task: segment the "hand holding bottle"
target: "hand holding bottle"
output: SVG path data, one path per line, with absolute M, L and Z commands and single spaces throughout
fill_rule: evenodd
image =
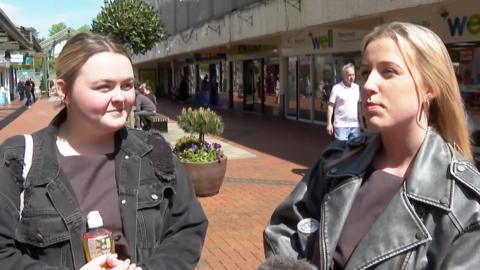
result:
M 106 255 L 99 256 L 93 259 L 82 267 L 80 270 L 103 270 L 107 269 L 112 270 L 142 270 L 142 268 L 138 267 L 134 264 L 130 264 L 130 260 L 128 259 L 124 261 L 118 259 L 116 254 L 110 254 Z

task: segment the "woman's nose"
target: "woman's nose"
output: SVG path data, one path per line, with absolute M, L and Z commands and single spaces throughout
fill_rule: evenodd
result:
M 121 90 L 120 86 L 118 86 L 113 90 L 112 101 L 123 102 L 125 99 L 124 91 Z
M 369 73 L 364 83 L 363 88 L 362 88 L 366 95 L 371 95 L 373 92 L 377 92 L 378 90 L 378 78 L 379 80 L 378 73 L 373 71 Z

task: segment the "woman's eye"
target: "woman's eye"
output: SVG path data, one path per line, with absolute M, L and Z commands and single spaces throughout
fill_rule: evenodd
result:
M 126 84 L 125 86 L 124 84 L 121 88 L 122 90 L 127 91 L 131 90 L 133 88 L 133 84 Z
M 99 85 L 101 86 L 97 86 L 95 89 L 95 90 L 103 92 L 107 92 L 110 91 L 111 88 L 107 85 Z
M 370 70 L 362 70 L 360 74 L 361 74 L 362 78 L 366 80 L 368 77 L 370 73 Z
M 394 76 L 392 75 L 396 74 L 394 69 L 390 68 L 386 68 L 385 70 L 384 68 L 383 74 L 387 76 Z

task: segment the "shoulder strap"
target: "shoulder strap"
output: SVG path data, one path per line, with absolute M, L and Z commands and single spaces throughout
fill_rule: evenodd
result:
M 22 191 L 20 195 L 20 201 L 19 216 L 21 219 L 23 209 L 24 207 L 24 193 L 26 185 L 28 173 L 29 173 L 32 162 L 33 156 L 33 137 L 29 134 L 24 134 L 25 142 L 24 162 L 22 174 L 23 180 L 23 186 Z

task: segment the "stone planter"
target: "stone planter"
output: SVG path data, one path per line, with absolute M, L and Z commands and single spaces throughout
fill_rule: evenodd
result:
M 187 172 L 191 179 L 194 186 L 195 192 L 197 197 L 203 197 L 212 196 L 218 193 L 223 182 L 226 170 L 227 158 L 225 158 L 218 162 L 217 161 L 206 163 L 196 163 L 182 162 Z

